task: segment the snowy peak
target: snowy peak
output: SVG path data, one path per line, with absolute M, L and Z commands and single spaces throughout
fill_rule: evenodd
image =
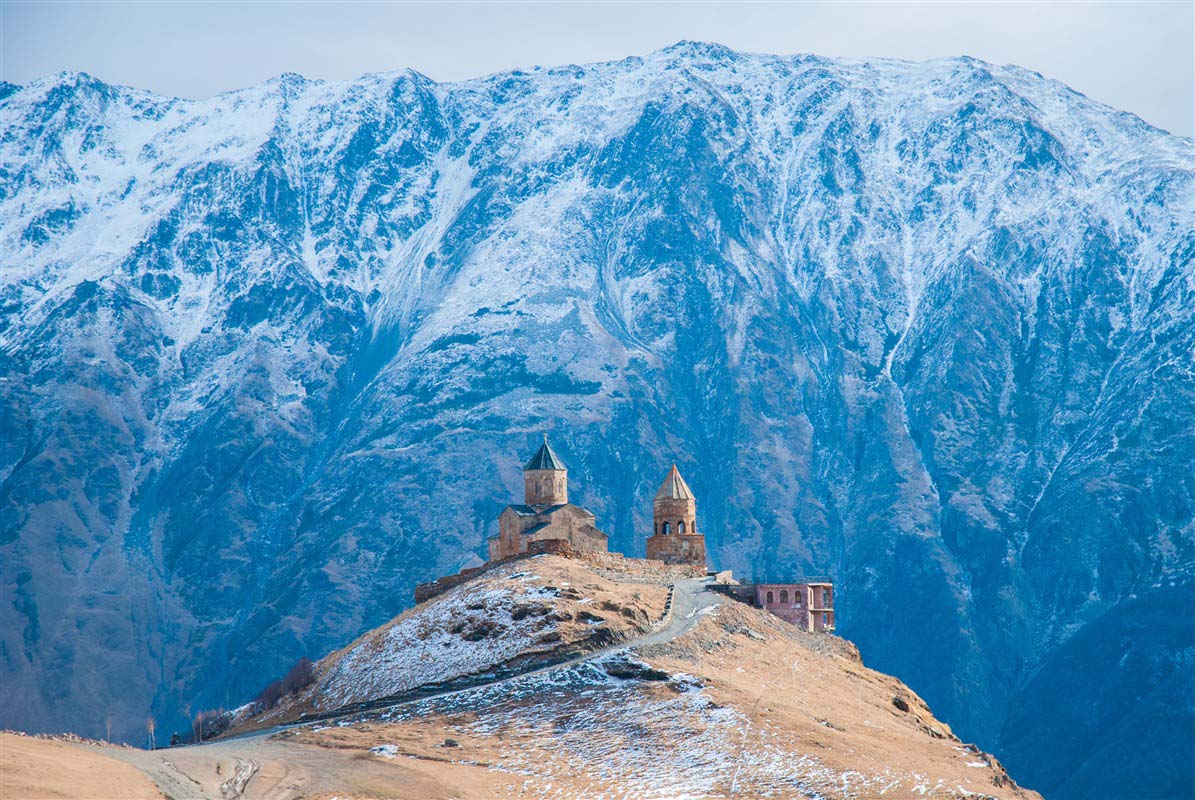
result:
M 1007 742 L 1036 786 L 1088 786 L 1079 735 L 1042 750 L 1018 708 L 1081 701 L 1049 695 L 1058 675 L 1105 647 L 1116 667 L 1092 672 L 1089 697 L 1119 684 L 1124 642 L 1101 639 L 1099 620 L 1142 609 L 1148 625 L 1184 608 L 1180 576 L 1191 575 L 1194 442 L 1175 421 L 1190 417 L 1195 197 L 1191 145 L 1025 70 L 962 59 L 915 62 L 742 54 L 695 42 L 642 57 L 440 83 L 408 70 L 328 83 L 291 76 L 199 101 L 173 100 L 75 75 L 37 81 L 0 97 L 0 454 L 0 596 L 18 617 L 0 633 L 13 704 L 0 697 L 0 724 L 53 727 L 114 713 L 135 727 L 148 715 L 181 719 L 176 697 L 249 693 L 251 680 L 392 618 L 415 583 L 454 570 L 481 552 L 498 510 L 517 494 L 528 432 L 549 429 L 619 551 L 642 553 L 658 478 L 675 461 L 698 498 L 710 556 L 759 578 L 828 571 L 852 589 L 839 622 L 879 666 L 909 682 L 957 729 L 993 748 Z M 1104 718 L 1076 712 L 1095 739 L 1156 701 L 1117 695 Z M 1183 636 L 1162 624 L 1146 660 L 1181 672 Z M 74 634 L 85 618 L 112 633 L 106 649 L 92 652 Z M 895 602 L 916 584 L 926 613 L 907 617 Z M 1161 762 L 1142 755 L 1113 759 L 1116 770 Z M 1174 746 L 1159 727 L 1156 754 Z

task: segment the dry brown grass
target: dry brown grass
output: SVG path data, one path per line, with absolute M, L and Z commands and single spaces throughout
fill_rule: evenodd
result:
M 1017 787 L 995 758 L 959 741 L 946 723 L 936 719 L 925 702 L 897 678 L 869 669 L 862 663 L 854 646 L 834 636 L 806 633 L 764 612 L 736 604 L 725 606 L 716 617 L 705 621 L 690 637 L 642 653 L 650 663 L 671 672 L 690 672 L 700 676 L 714 701 L 746 711 L 751 728 L 744 736 L 746 742 L 766 735 L 771 742 L 782 742 L 795 753 L 812 753 L 831 770 L 879 775 L 922 774 L 930 785 L 944 785 L 944 794 L 972 792 L 998 797 L 1021 798 L 1038 796 Z
M 1037 797 L 1015 785 L 995 759 L 959 741 L 915 693 L 896 679 L 866 668 L 852 644 L 836 637 L 803 632 L 762 611 L 728 602 L 681 639 L 637 651 L 638 658 L 669 673 L 695 676 L 712 705 L 691 707 L 677 700 L 677 690 L 661 683 L 643 682 L 634 689 L 591 690 L 586 697 L 527 697 L 443 707 L 431 702 L 414 717 L 295 733 L 295 741 L 320 748 L 364 752 L 383 744 L 394 748 L 393 764 L 419 764 L 422 771 L 434 773 L 443 766 L 466 767 L 485 777 L 485 792 L 460 797 L 553 796 L 563 798 L 616 797 L 669 797 L 662 781 L 671 781 L 696 797 L 784 797 L 785 786 L 833 797 L 953 797 L 975 794 L 1001 798 Z M 608 775 L 619 748 L 632 748 L 643 754 L 620 774 Z M 553 579 L 584 583 L 586 568 L 564 561 Z M 731 732 L 711 722 L 711 708 L 736 720 Z M 583 713 L 592 718 L 585 729 L 571 738 L 565 731 Z M 704 764 L 690 781 L 685 774 L 685 752 Z M 799 781 L 784 774 L 788 762 Z M 444 747 L 447 738 L 460 746 Z M 722 768 L 707 768 L 721 759 Z
M 832 636 L 805 633 L 760 610 L 726 600 L 705 610 L 694 630 L 672 641 L 635 650 L 631 655 L 659 674 L 623 680 L 627 665 L 602 667 L 603 660 L 332 723 L 294 728 L 271 737 L 223 741 L 161 753 L 132 752 L 122 755 L 166 786 L 201 787 L 206 796 L 224 797 L 223 783 L 239 764 L 257 765 L 243 797 L 442 798 L 493 800 L 500 798 L 555 798 L 562 800 L 708 798 L 904 798 L 985 796 L 1011 800 L 1038 797 L 1015 786 L 993 758 L 963 745 L 901 681 L 866 668 L 852 644 Z M 648 628 L 661 614 L 666 593 L 658 572 L 627 561 L 601 566 L 555 557 L 541 557 L 532 563 L 536 583 L 562 590 L 548 601 L 561 617 L 559 647 L 577 647 L 593 627 L 577 621 L 582 612 L 601 616 L 605 625 L 627 638 Z M 486 589 L 511 578 L 509 569 L 457 588 L 432 603 Z M 322 670 L 344 657 L 348 647 L 321 661 Z M 355 645 L 384 636 L 387 626 L 361 637 Z M 389 624 L 420 615 L 420 606 Z
M 511 574 L 534 573 L 534 585 L 558 589 L 560 594 L 549 602 L 555 617 L 550 622 L 553 629 L 539 644 L 522 650 L 508 665 L 524 668 L 537 663 L 545 663 L 638 635 L 650 629 L 662 613 L 667 592 L 667 567 L 631 560 L 609 559 L 609 578 L 583 567 L 578 560 L 546 555 L 502 565 L 409 610 L 325 657 L 316 664 L 317 679 L 314 685 L 295 696 L 286 698 L 275 708 L 238 723 L 225 735 L 233 735 L 295 721 L 303 716 L 329 710 L 328 703 L 319 703 L 332 668 L 353 650 L 363 647 L 380 651 L 390 631 L 401 624 L 417 620 L 437 604 L 457 603 L 471 595 L 476 596 L 508 584 Z M 426 683 L 436 682 L 443 677 L 432 663 L 422 671 Z M 533 602 L 528 605 L 548 604 L 546 600 Z M 646 582 L 637 582 L 636 570 Z M 600 626 L 601 638 L 593 639 Z M 601 626 L 591 621 L 601 618 Z
M 64 798 L 69 800 L 160 800 L 163 796 L 145 775 L 127 764 L 80 744 L 0 733 L 0 799 L 5 800 L 48 800 L 52 798 Z

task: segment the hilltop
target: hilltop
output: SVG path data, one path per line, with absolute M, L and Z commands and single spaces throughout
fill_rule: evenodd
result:
M 606 555 L 572 559 L 545 554 L 502 563 L 411 610 L 317 662 L 315 684 L 267 713 L 239 720 L 237 729 L 209 744 L 154 752 L 118 750 L 111 754 L 145 771 L 168 796 L 290 798 L 299 796 L 461 798 L 742 798 L 987 797 L 1029 800 L 1039 795 L 1018 787 L 995 759 L 957 738 L 905 684 L 864 666 L 854 645 L 834 636 L 805 632 L 759 609 L 706 590 L 705 579 L 681 579 L 670 593 L 658 565 Z
M 584 561 L 548 556 L 498 563 L 471 580 L 369 632 L 318 662 L 315 682 L 296 697 L 287 697 L 275 708 L 245 719 L 246 725 L 279 724 L 352 706 L 424 691 L 433 682 L 436 689 L 491 681 L 615 646 L 653 632 L 669 599 L 668 584 L 678 570 L 611 554 L 586 554 Z

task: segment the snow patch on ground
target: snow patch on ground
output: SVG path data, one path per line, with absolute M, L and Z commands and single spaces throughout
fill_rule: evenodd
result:
M 395 758 L 398 754 L 398 749 L 396 745 L 390 744 L 384 744 L 370 748 L 370 752 L 387 758 Z
M 611 677 L 604 668 L 629 664 L 652 670 L 624 649 L 583 664 L 408 704 L 382 714 L 383 721 L 402 722 L 437 715 L 447 717 L 447 728 L 463 739 L 482 737 L 503 742 L 503 754 L 487 766 L 492 770 L 526 777 L 521 790 L 536 797 L 578 800 L 577 785 L 586 785 L 585 800 L 669 800 L 720 796 L 724 793 L 776 798 L 840 796 L 854 798 L 909 794 L 931 797 L 948 794 L 944 783 L 931 784 L 915 773 L 869 773 L 831 768 L 812 754 L 794 752 L 780 738 L 739 710 L 715 703 L 697 678 L 680 672 L 661 682 Z M 543 758 L 543 747 L 548 740 L 558 757 Z
M 360 641 L 331 666 L 316 693 L 320 707 L 330 707 L 393 695 L 429 683 L 429 675 L 439 682 L 492 669 L 513 658 L 536 649 L 538 639 L 558 626 L 546 613 L 532 613 L 515 620 L 516 608 L 536 606 L 536 602 L 556 596 L 553 590 L 531 583 L 537 576 L 516 572 L 500 585 L 472 586 L 468 592 L 449 593 L 378 634 Z

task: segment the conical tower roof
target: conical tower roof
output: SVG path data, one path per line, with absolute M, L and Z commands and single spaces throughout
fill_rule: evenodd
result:
M 655 500 L 674 499 L 694 500 L 695 497 L 674 464 L 671 468 L 665 480 L 655 496 Z
M 545 433 L 543 444 L 527 463 L 524 467 L 524 471 L 537 470 L 567 470 L 563 463 L 550 447 Z

